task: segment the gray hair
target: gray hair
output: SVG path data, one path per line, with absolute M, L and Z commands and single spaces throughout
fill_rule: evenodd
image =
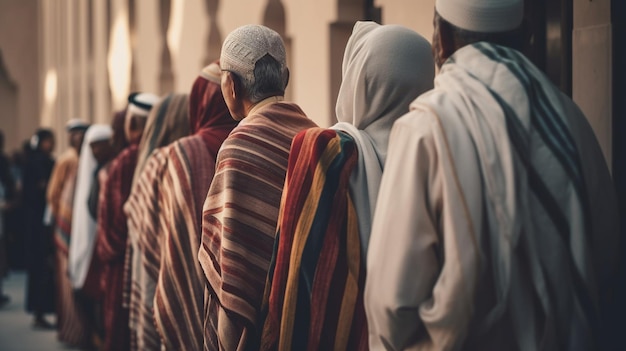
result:
M 270 55 L 268 54 L 256 61 L 254 71 L 254 82 L 250 80 L 238 75 L 243 87 L 245 94 L 252 103 L 256 103 L 270 96 L 283 95 L 288 82 L 288 69 Z

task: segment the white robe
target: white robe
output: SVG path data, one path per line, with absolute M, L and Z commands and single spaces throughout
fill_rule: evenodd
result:
M 514 51 L 482 44 L 459 49 L 444 66 L 435 81 L 435 89 L 417 99 L 411 106 L 411 111 L 394 124 L 374 218 L 368 255 L 365 303 L 372 349 L 467 350 L 523 350 L 554 349 L 563 345 L 568 349 L 589 349 L 594 342 L 592 335 L 593 320 L 585 311 L 598 314 L 600 298 L 616 264 L 618 225 L 615 197 L 609 173 L 596 139 L 586 119 L 571 100 L 562 94 L 528 61 Z M 556 120 L 566 127 L 553 140 L 572 140 L 574 145 L 570 152 L 580 163 L 571 167 L 585 183 L 582 192 L 539 131 L 546 119 L 531 120 L 537 107 L 551 107 Z M 544 100 L 537 105 L 510 67 L 522 67 L 537 84 L 533 87 Z M 553 208 L 567 228 L 568 242 L 557 235 L 558 227 L 548 213 L 545 198 L 552 198 Z M 556 149 L 567 149 L 566 142 L 556 141 Z M 538 182 L 544 185 L 545 192 L 536 192 Z M 589 305 L 582 302 L 582 294 L 589 297 Z M 522 137 L 513 141 L 513 129 Z M 507 120 L 504 110 L 506 104 L 510 109 Z
M 97 141 L 106 140 L 110 139 L 113 133 L 111 127 L 107 125 L 92 125 L 85 134 L 84 140 L 81 150 L 78 167 L 75 193 L 74 197 L 70 244 L 69 251 L 69 259 L 68 270 L 73 289 L 79 289 L 83 287 L 90 265 L 96 239 L 96 222 L 91 216 L 88 209 L 88 200 L 92 185 L 96 178 L 94 173 L 97 167 L 97 162 L 91 150 L 90 144 Z

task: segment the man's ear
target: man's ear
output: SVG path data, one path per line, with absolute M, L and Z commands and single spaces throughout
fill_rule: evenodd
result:
M 237 101 L 237 99 L 242 97 L 243 93 L 243 86 L 241 81 L 237 75 L 231 72 L 227 72 L 227 85 L 228 93 L 231 97 L 233 101 Z

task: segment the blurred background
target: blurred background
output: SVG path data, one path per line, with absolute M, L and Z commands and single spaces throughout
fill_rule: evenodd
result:
M 394 23 L 409 27 L 431 39 L 434 0 L 90 0 L 0 0 L 0 127 L 6 133 L 6 150 L 16 149 L 39 125 L 60 131 L 68 119 L 76 117 L 95 122 L 109 122 L 112 111 L 122 108 L 130 91 L 145 91 L 163 94 L 171 91 L 187 93 L 199 71 L 206 63 L 218 58 L 223 38 L 236 27 L 250 23 L 264 24 L 280 32 L 287 45 L 292 76 L 287 97 L 300 104 L 305 112 L 323 127 L 334 122 L 334 103 L 341 78 L 341 63 L 345 44 L 355 21 L 367 19 L 386 24 Z M 572 95 L 588 117 L 600 139 L 607 159 L 612 160 L 614 116 L 623 115 L 623 102 L 618 95 L 625 80 L 622 66 L 612 64 L 622 61 L 624 46 L 624 21 L 611 19 L 625 13 L 623 0 L 527 0 L 526 5 L 527 21 L 531 36 L 527 53 L 566 94 Z M 67 148 L 63 139 L 59 142 L 57 153 Z

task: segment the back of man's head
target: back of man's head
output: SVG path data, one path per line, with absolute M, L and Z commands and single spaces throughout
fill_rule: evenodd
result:
M 248 25 L 237 28 L 229 34 L 223 43 L 220 60 L 221 70 L 233 73 L 241 83 L 245 96 L 251 103 L 256 103 L 268 97 L 279 95 L 283 95 L 287 84 L 289 75 L 286 60 L 285 48 L 282 39 L 278 33 L 262 25 Z
M 524 44 L 524 30 L 523 26 L 524 0 L 437 0 L 435 6 L 435 28 L 433 40 L 433 48 L 437 65 L 441 66 L 445 60 L 457 50 L 467 45 L 483 41 L 509 47 L 514 49 L 521 50 Z

